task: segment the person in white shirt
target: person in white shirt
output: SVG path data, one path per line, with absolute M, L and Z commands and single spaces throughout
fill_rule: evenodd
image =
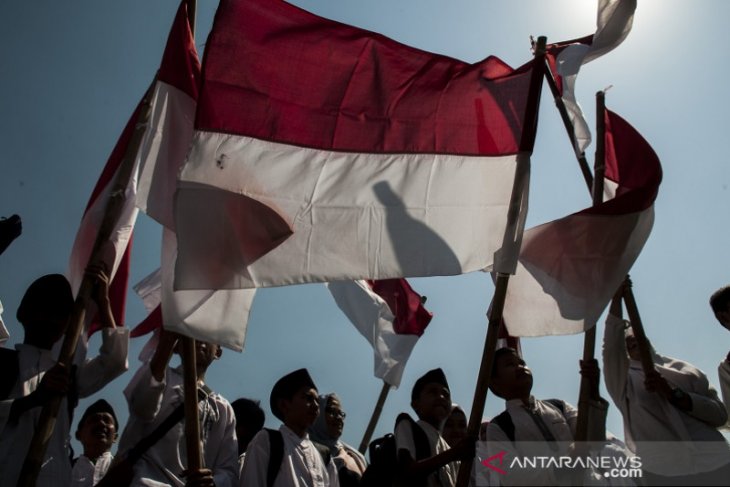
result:
M 106 473 L 114 457 L 111 452 L 112 445 L 117 440 L 118 422 L 112 406 L 105 399 L 100 399 L 88 407 L 79 421 L 76 433 L 76 439 L 80 441 L 84 449 L 83 453 L 73 461 L 71 487 L 92 487 L 97 484 Z
M 247 398 L 240 398 L 235 400 L 231 403 L 236 419 L 236 433 L 238 446 L 239 464 L 239 477 L 245 461 L 245 453 L 248 446 L 251 441 L 256 434 L 263 429 L 265 421 L 265 413 L 261 407 L 259 401 Z
M 429 487 L 448 487 L 456 485 L 459 461 L 475 455 L 476 438 L 464 437 L 454 445 L 448 445 L 441 435 L 441 428 L 451 412 L 452 405 L 450 391 L 444 372 L 438 368 L 428 371 L 415 382 L 411 394 L 411 406 L 418 416 L 418 421 L 404 420 L 408 415 L 402 414 L 397 419 L 394 433 L 400 474 L 404 480 L 415 485 L 423 485 Z M 423 444 L 427 444 L 427 452 L 423 452 Z M 428 443 L 423 442 L 424 436 Z
M 3 381 L 10 380 L 10 388 L 0 387 L 8 392 L 0 403 L 0 485 L 16 485 L 44 403 L 57 394 L 67 395 L 62 401 L 41 469 L 36 480 L 36 486 L 65 487 L 71 481 L 70 438 L 71 414 L 77 398 L 87 397 L 96 392 L 127 369 L 128 329 L 117 327 L 109 305 L 108 290 L 110 280 L 102 265 L 91 265 L 86 271 L 95 281 L 92 297 L 98 310 L 98 319 L 102 326 L 102 344 L 98 356 L 87 360 L 82 353 L 77 352 L 72 375 L 68 364 L 56 363 L 57 354 L 52 349 L 64 334 L 73 309 L 74 301 L 70 285 L 64 276 L 57 274 L 46 275 L 33 282 L 23 297 L 17 311 L 17 318 L 25 330 L 24 342 L 15 346 L 16 352 L 8 351 L 11 360 L 3 366 Z M 12 365 L 16 372 L 10 373 L 7 365 Z
M 726 286 L 714 292 L 710 299 L 710 305 L 717 320 L 724 328 L 730 331 L 730 286 Z M 718 376 L 720 384 L 721 395 L 728 415 L 728 420 L 722 429 L 730 432 L 730 351 L 727 355 L 720 363 L 718 367 Z
M 654 369 L 645 375 L 641 364 L 638 342 L 629 329 L 630 323 L 622 319 L 621 297 L 619 292 L 611 303 L 605 329 L 603 349 L 604 374 L 607 390 L 623 415 L 626 443 L 641 459 L 644 471 L 643 478 L 650 485 L 726 485 L 730 475 L 730 448 L 718 428 L 727 422 L 727 413 L 715 390 L 710 385 L 704 373 L 692 365 L 684 361 L 660 355 L 652 350 Z
M 281 427 L 277 430 L 264 429 L 257 434 L 248 446 L 240 481 L 240 487 L 339 487 L 337 472 L 333 460 L 325 458 L 326 454 L 318 449 L 309 438 L 307 431 L 317 418 L 319 413 L 319 401 L 317 389 L 306 369 L 299 369 L 282 377 L 275 383 L 270 396 L 270 408 L 275 417 L 282 421 Z
M 234 486 L 238 479 L 238 466 L 237 443 L 235 432 L 235 415 L 229 402 L 222 396 L 205 387 L 205 375 L 209 367 L 222 353 L 218 345 L 196 341 L 196 363 L 199 389 L 205 390 L 205 397 L 198 403 L 203 462 L 203 469 L 194 471 L 187 468 L 185 422 L 181 420 L 169 429 L 164 436 L 146 450 L 140 459 L 134 463 L 132 485 L 191 487 L 206 486 L 227 487 Z M 121 437 L 117 456 L 122 458 L 143 438 L 151 433 L 184 403 L 183 377 L 182 366 L 171 368 L 168 364 L 177 346 L 179 335 L 163 330 L 153 357 L 141 366 L 124 391 L 129 407 L 129 419 Z
M 537 400 L 531 393 L 533 385 L 533 373 L 515 349 L 505 347 L 496 351 L 489 388 L 497 396 L 505 399 L 506 410 L 492 419 L 487 426 L 487 444 L 488 458 L 510 459 L 509 467 L 494 460 L 489 463 L 502 469 L 490 478 L 498 478 L 500 485 L 572 485 L 577 482 L 581 485 L 606 485 L 605 472 L 593 467 L 587 459 L 599 456 L 617 457 L 617 461 L 623 461 L 627 452 L 622 444 L 605 431 L 605 421 L 608 403 L 600 397 L 599 388 L 600 373 L 596 360 L 581 361 L 581 373 L 588 381 L 589 387 L 587 443 L 579 446 L 575 443 L 578 412 L 573 406 L 560 399 Z M 513 464 L 514 459 L 530 459 L 538 457 L 569 458 L 573 461 L 563 466 L 549 463 L 532 466 Z M 625 481 L 620 480 L 608 483 L 612 485 L 632 485 L 631 480 Z

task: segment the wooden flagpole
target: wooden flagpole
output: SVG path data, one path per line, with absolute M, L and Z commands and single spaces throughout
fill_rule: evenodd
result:
M 116 175 L 112 189 L 105 207 L 105 213 L 93 246 L 89 262 L 100 261 L 103 255 L 102 249 L 109 240 L 112 232 L 121 215 L 126 200 L 125 193 L 134 168 L 135 159 L 149 120 L 151 99 L 156 81 L 155 78 L 147 91 L 142 101 L 135 129 Z M 17 483 L 18 487 L 33 487 L 42 464 L 58 415 L 64 395 L 56 395 L 43 406 L 34 434 Z M 57 363 L 65 365 L 70 372 L 78 342 L 84 327 L 87 304 L 91 296 L 94 284 L 92 279 L 84 275 L 75 301 L 71 318 L 66 331 Z
M 496 349 L 509 278 L 509 274 L 498 272 L 495 285 L 495 293 L 493 298 L 482 358 L 479 371 L 467 431 L 469 437 L 477 438 L 484 410 Z M 534 64 L 520 144 L 520 152 L 532 152 L 534 145 L 543 75 L 545 63 L 544 59 L 545 55 L 546 37 L 540 36 L 536 44 Z M 519 216 L 520 207 L 523 203 L 523 194 L 525 182 L 517 173 L 509 209 L 508 222 L 514 222 Z M 470 481 L 474 458 L 470 457 L 461 461 L 457 478 L 456 487 L 467 487 Z M 505 242 L 514 240 L 515 235 L 505 235 Z M 508 228 L 516 229 L 517 226 L 508 224 Z
M 633 292 L 632 287 L 632 282 L 627 274 L 623 288 L 623 298 L 634 335 L 637 341 L 637 346 L 639 351 L 642 368 L 646 376 L 648 372 L 655 369 L 654 362 L 650 347 L 650 343 L 645 333 Z
M 604 117 L 605 101 L 605 94 L 602 90 L 596 93 L 596 149 L 594 163 L 594 173 L 592 189 L 592 197 L 593 207 L 601 204 L 603 200 L 605 165 L 605 121 Z M 588 438 L 588 410 L 590 402 L 590 384 L 587 378 L 581 376 L 578 410 L 575 439 L 576 442 L 585 442 Z M 596 332 L 597 324 L 584 332 L 583 362 L 595 360 Z
M 550 70 L 549 66 L 546 65 L 545 71 L 545 75 L 556 105 L 567 132 L 581 170 L 584 179 L 589 190 L 593 187 L 593 177 L 584 152 L 577 153 L 576 148 L 577 148 L 574 130 L 567 111 L 564 101 Z
M 374 410 L 359 447 L 360 453 L 365 454 L 374 431 L 380 416 L 382 412 L 383 406 L 391 387 L 387 382 L 383 381 L 383 385 Z
M 185 421 L 185 429 L 187 460 L 187 470 L 196 471 L 203 468 L 203 461 L 199 417 L 198 394 L 198 382 L 196 358 L 196 343 L 194 339 L 186 336 L 181 336 L 182 347 L 183 381 Z M 185 0 L 187 10 L 188 22 L 194 39 L 197 0 Z
M 196 344 L 194 339 L 186 336 L 181 336 L 183 373 L 184 410 L 185 414 L 185 430 L 187 461 L 187 471 L 199 471 L 203 466 L 202 449 L 200 437 L 199 407 L 198 404 L 198 381 L 196 365 Z

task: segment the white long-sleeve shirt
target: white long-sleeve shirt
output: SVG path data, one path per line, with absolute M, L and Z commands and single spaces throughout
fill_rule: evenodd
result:
M 129 419 L 121 437 L 117 455 L 121 457 L 140 440 L 149 434 L 173 412 L 184 400 L 182 368 L 167 368 L 164 381 L 157 381 L 152 375 L 149 362 L 141 366 L 124 391 L 129 407 Z M 238 477 L 238 459 L 234 412 L 229 402 L 218 393 L 212 393 L 199 402 L 202 447 L 204 467 L 212 470 L 217 487 L 231 487 L 236 485 Z M 131 485 L 160 486 L 185 486 L 185 480 L 180 474 L 187 468 L 185 423 L 181 420 L 167 432 L 165 436 L 147 450 L 134 466 L 135 475 Z
M 623 415 L 625 437 L 628 447 L 641 458 L 644 469 L 657 474 L 666 476 L 689 475 L 715 470 L 727 463 L 730 452 L 722 434 L 716 429 L 727 422 L 727 413 L 715 390 L 710 385 L 705 374 L 687 362 L 654 354 L 655 366 L 662 376 L 674 387 L 679 387 L 691 397 L 692 409 L 685 412 L 678 409 L 657 393 L 646 391 L 644 384 L 644 373 L 640 362 L 629 359 L 625 344 L 624 321 L 609 314 L 606 324 L 603 348 L 603 364 L 606 387 L 614 402 Z
M 27 396 L 37 389 L 45 373 L 56 364 L 56 352 L 24 344 L 17 344 L 19 367 L 19 377 L 7 400 L 0 402 L 0 485 L 15 486 L 32 439 L 42 408 L 37 407 L 23 413 L 15 424 L 8 423 L 9 415 L 14 399 Z M 102 343 L 98 356 L 92 359 L 82 361 L 77 367 L 75 376 L 77 393 L 81 398 L 89 396 L 120 375 L 127 369 L 128 329 L 118 327 L 101 329 Z M 63 398 L 53 432 L 48 445 L 42 468 L 37 477 L 37 486 L 63 487 L 69 484 L 71 477 L 70 446 L 70 422 L 67 399 Z
M 728 417 L 727 421 L 723 428 L 723 429 L 730 432 L 730 364 L 727 360 L 723 360 L 718 367 L 718 375 L 721 393 Z
M 105 452 L 93 462 L 89 458 L 84 455 L 79 456 L 76 460 L 72 468 L 71 487 L 92 487 L 98 483 L 104 476 L 109 468 L 114 457 L 110 451 Z
M 297 435 L 283 424 L 279 429 L 283 438 L 283 457 L 281 466 L 272 487 L 339 487 L 339 481 L 334 462 L 330 461 L 326 466 L 321 454 L 310 440 L 307 433 L 303 438 Z M 262 430 L 253 438 L 247 449 L 240 480 L 240 487 L 259 487 L 267 485 L 267 475 L 270 452 L 269 432 Z

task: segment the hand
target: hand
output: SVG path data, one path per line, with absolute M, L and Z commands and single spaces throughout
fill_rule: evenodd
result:
M 672 388 L 665 378 L 660 373 L 654 369 L 647 373 L 644 381 L 645 389 L 650 392 L 654 392 L 658 393 L 668 400 L 671 398 L 672 392 Z
M 468 436 L 458 440 L 452 448 L 450 449 L 453 453 L 455 457 L 454 460 L 464 460 L 472 458 L 476 455 L 476 444 L 477 438 L 475 437 Z
M 103 262 L 93 262 L 86 268 L 85 273 L 93 282 L 92 298 L 100 308 L 108 305 L 109 301 L 108 294 L 110 282 L 109 274 L 106 264 Z
M 56 363 L 52 368 L 45 372 L 35 393 L 40 401 L 45 401 L 56 395 L 65 395 L 68 393 L 71 381 L 69 372 L 66 366 L 60 363 Z
M 6 219 L 0 219 L 0 253 L 1 255 L 10 244 L 15 239 L 22 233 L 22 223 L 20 217 L 15 214 Z
M 204 468 L 196 470 L 185 470 L 182 474 L 186 479 L 185 487 L 215 487 L 215 482 L 213 477 L 213 473 L 210 469 Z

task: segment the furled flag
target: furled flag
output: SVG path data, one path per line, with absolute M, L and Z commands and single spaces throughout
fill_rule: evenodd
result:
M 137 206 L 164 226 L 161 269 L 156 273 L 158 305 L 142 324 L 134 329 L 133 337 L 152 330 L 164 322 L 165 328 L 193 338 L 215 343 L 240 351 L 243 346 L 248 318 L 255 290 L 191 290 L 173 291 L 174 264 L 177 253 L 177 245 L 172 208 L 177 176 L 191 142 L 200 81 L 200 66 L 187 14 L 187 1 L 182 1 L 170 32 L 155 86 L 149 125 L 139 150 Z
M 605 142 L 605 201 L 588 209 L 525 231 L 517 273 L 510 279 L 503 316 L 509 333 L 514 336 L 534 336 L 578 333 L 593 326 L 634 263 L 650 234 L 654 217 L 653 206 L 662 176 L 661 166 L 657 155 L 645 139 L 629 123 L 607 109 L 604 116 L 606 125 Z
M 175 209 L 179 248 L 175 281 L 175 289 L 226 289 L 274 286 L 308 282 L 457 274 L 489 268 L 510 273 L 514 266 L 523 213 L 509 211 L 511 202 L 525 212 L 529 159 L 536 122 L 536 108 L 527 106 L 532 70 L 544 67 L 532 62 L 515 71 L 493 56 L 473 65 L 406 46 L 380 35 L 318 17 L 280 0 L 221 1 L 206 48 L 202 86 L 196 116 L 194 142 L 179 178 Z M 533 94 L 538 92 L 541 82 L 537 76 Z
M 373 347 L 374 357 L 374 375 L 394 387 L 398 388 L 407 361 L 416 342 L 432 319 L 432 314 L 424 308 L 421 297 L 413 290 L 405 279 L 389 279 L 368 282 L 364 280 L 331 282 L 327 284 L 338 306 Z
M 637 4 L 637 0 L 599 0 L 598 4 L 597 27 L 595 34 L 578 39 L 552 44 L 547 49 L 547 59 L 561 95 L 573 127 L 574 139 L 574 148 L 577 154 L 583 153 L 592 140 L 590 130 L 575 96 L 575 83 L 581 66 L 609 52 L 622 43 L 632 29 L 633 17 Z

